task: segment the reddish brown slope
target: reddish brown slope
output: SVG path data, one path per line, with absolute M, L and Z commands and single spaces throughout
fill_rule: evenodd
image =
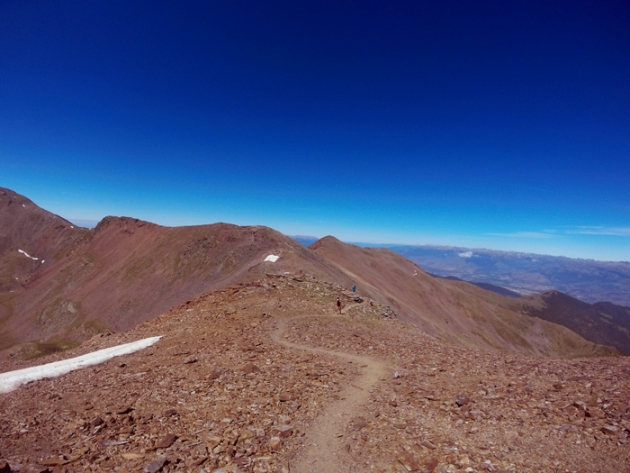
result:
M 6 203 L 2 214 L 7 225 L 3 242 L 13 257 L 20 256 L 28 264 L 39 264 L 24 273 L 21 266 L 5 266 L 5 274 L 9 282 L 17 278 L 22 282 L 19 288 L 0 291 L 0 349 L 30 341 L 25 355 L 67 347 L 97 332 L 108 330 L 127 330 L 207 291 L 261 278 L 265 273 L 284 274 L 308 273 L 318 279 L 349 287 L 356 282 L 360 291 L 377 301 L 391 306 L 402 318 L 423 328 L 426 332 L 460 343 L 531 353 L 574 356 L 605 352 L 562 327 L 520 314 L 521 308 L 506 298 L 484 291 L 469 284 L 432 278 L 413 263 L 388 250 L 364 249 L 342 243 L 331 237 L 318 241 L 311 250 L 267 227 L 241 227 L 225 224 L 169 228 L 130 218 L 106 217 L 94 230 L 74 229 L 70 223 L 37 207 L 30 201 L 9 191 L 4 194 Z M 17 252 L 16 245 L 31 243 L 28 249 L 47 260 L 44 265 Z M 280 256 L 279 262 L 264 262 L 265 257 L 271 254 Z
M 11 338 L 4 345 L 27 341 L 50 342 L 36 347 L 40 350 L 63 348 L 102 330 L 126 330 L 154 318 L 173 307 L 206 291 L 221 288 L 233 283 L 259 278 L 266 273 L 280 274 L 305 272 L 333 282 L 347 282 L 347 278 L 338 270 L 298 243 L 274 230 L 264 227 L 242 227 L 224 224 L 169 228 L 130 218 L 106 217 L 71 254 L 39 273 L 14 300 L 12 314 L 4 323 L 4 335 Z M 263 262 L 270 253 L 280 257 L 277 262 Z
M 0 188 L 0 349 L 15 343 L 15 339 L 5 328 L 6 322 L 13 316 L 17 297 L 24 292 L 24 287 L 69 253 L 83 240 L 88 236 L 89 230 L 76 227 L 62 218 L 42 209 L 25 197 L 5 188 Z
M 471 346 L 491 347 L 509 351 L 557 356 L 579 356 L 614 353 L 614 350 L 590 343 L 565 327 L 522 314 L 512 299 L 487 291 L 465 282 L 453 281 L 431 277 L 414 263 L 387 249 L 374 249 L 345 244 L 332 237 L 326 237 L 311 245 L 311 249 L 339 268 L 355 281 L 359 291 L 384 304 L 389 304 L 400 318 L 409 322 L 438 337 Z
M 76 227 L 68 221 L 41 208 L 25 197 L 20 195 L 9 189 L 0 187 L 0 291 L 9 291 L 16 290 L 37 272 L 62 258 L 76 242 L 87 236 L 89 230 Z M 21 253 L 19 249 L 27 254 Z

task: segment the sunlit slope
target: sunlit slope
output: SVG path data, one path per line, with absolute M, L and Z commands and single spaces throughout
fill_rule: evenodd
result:
M 352 278 L 359 291 L 384 304 L 389 304 L 399 317 L 440 338 L 468 345 L 493 348 L 514 352 L 541 354 L 555 356 L 584 356 L 610 354 L 615 350 L 591 343 L 565 327 L 522 313 L 513 299 L 481 289 L 469 283 L 435 278 L 426 273 L 414 263 L 389 250 L 364 248 L 343 243 L 333 237 L 325 237 L 309 247 Z
M 307 272 L 326 280 L 344 282 L 344 274 L 295 241 L 267 227 L 245 227 L 223 224 L 168 228 L 131 218 L 107 217 L 74 250 L 24 286 L 12 299 L 12 309 L 4 321 L 3 333 L 8 337 L 6 345 L 27 341 L 48 342 L 48 346 L 41 346 L 37 349 L 52 350 L 66 347 L 95 333 L 110 330 L 126 330 L 151 319 L 177 305 L 206 291 L 221 288 L 233 283 L 259 278 L 266 273 L 277 274 Z M 280 256 L 276 262 L 264 262 L 269 254 Z

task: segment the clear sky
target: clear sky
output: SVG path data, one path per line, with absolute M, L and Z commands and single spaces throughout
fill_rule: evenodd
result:
M 69 219 L 99 220 L 106 215 L 128 215 L 168 226 L 224 222 L 267 225 L 288 234 L 334 235 L 344 240 L 380 243 L 440 244 L 522 251 L 607 260 L 630 260 L 630 4 L 627 0 L 367 1 L 42 1 L 14 2 L 0 0 L 0 184 Z

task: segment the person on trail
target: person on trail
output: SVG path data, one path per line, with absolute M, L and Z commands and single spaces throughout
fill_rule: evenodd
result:
M 341 310 L 342 306 L 340 299 L 338 297 L 336 304 L 337 310 L 339 314 L 341 314 Z

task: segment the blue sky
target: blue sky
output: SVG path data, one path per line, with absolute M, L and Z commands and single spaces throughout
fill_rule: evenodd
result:
M 333 235 L 348 241 L 459 245 L 608 260 L 630 260 L 630 5 L 626 0 L 568 1 L 252 2 L 230 0 L 207 2 L 60 1 L 0 2 L 0 184 L 27 196 L 39 205 L 69 219 L 99 220 L 106 215 L 127 215 L 166 225 L 186 225 L 218 222 L 267 225 L 288 234 Z

